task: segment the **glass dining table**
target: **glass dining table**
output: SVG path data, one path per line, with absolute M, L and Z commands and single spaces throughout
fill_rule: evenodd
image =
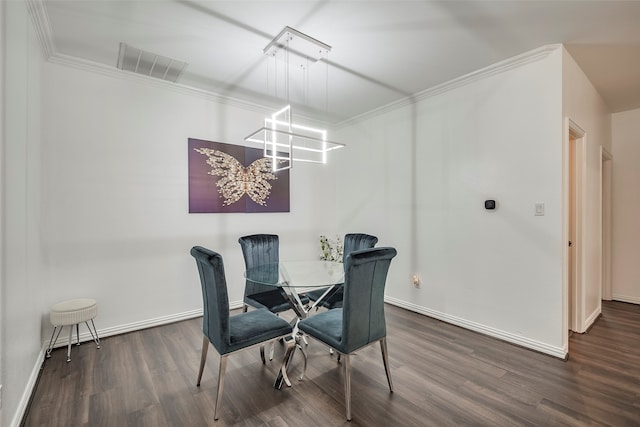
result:
M 294 329 L 291 339 L 296 340 L 296 346 L 302 350 L 300 344 L 301 336 L 298 332 L 297 325 L 298 321 L 307 317 L 312 311 L 333 294 L 344 281 L 344 267 L 342 263 L 319 260 L 306 261 L 281 261 L 277 263 L 269 263 L 247 269 L 244 274 L 246 280 L 259 284 L 279 288 L 291 305 L 296 317 L 292 322 Z M 303 303 L 301 296 L 307 291 L 319 288 L 327 288 L 325 292 L 314 302 L 307 304 Z M 285 369 L 280 370 L 273 387 L 280 389 L 283 382 L 290 386 L 292 386 Z M 288 366 L 294 356 L 292 351 L 283 362 L 283 367 Z

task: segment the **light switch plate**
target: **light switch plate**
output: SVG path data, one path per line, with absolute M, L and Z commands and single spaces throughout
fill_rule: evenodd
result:
M 544 203 L 536 203 L 535 206 L 535 216 L 544 216 Z

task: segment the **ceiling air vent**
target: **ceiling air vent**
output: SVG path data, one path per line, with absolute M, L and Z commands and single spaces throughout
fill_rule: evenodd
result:
M 117 67 L 122 70 L 128 71 L 172 82 L 176 82 L 187 67 L 187 63 L 138 49 L 130 46 L 124 43 L 120 43 L 119 53 Z

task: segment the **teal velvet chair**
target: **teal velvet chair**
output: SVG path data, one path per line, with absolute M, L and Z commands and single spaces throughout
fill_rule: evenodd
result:
M 237 351 L 242 350 L 290 336 L 293 329 L 291 325 L 265 308 L 230 316 L 226 279 L 221 255 L 208 249 L 195 245 L 190 252 L 195 259 L 198 268 L 202 290 L 203 300 L 203 341 L 200 366 L 196 386 L 200 385 L 208 351 L 209 343 L 213 345 L 220 356 L 217 393 L 215 402 L 214 419 L 218 419 L 218 410 L 223 392 L 224 378 L 228 356 Z M 294 346 L 291 340 L 284 340 L 287 344 L 286 361 Z M 285 363 L 281 366 L 283 377 L 288 381 Z
M 267 264 L 277 264 L 279 261 L 279 236 L 271 234 L 256 234 L 240 237 L 238 241 L 241 247 L 245 263 L 245 268 L 248 269 Z M 260 284 L 246 280 L 245 284 L 244 301 L 244 311 L 247 311 L 248 306 L 256 308 L 265 308 L 274 313 L 278 313 L 286 311 L 292 308 L 291 304 L 281 288 Z M 277 283 L 278 277 L 278 271 L 274 269 L 273 283 Z M 310 300 L 306 297 L 301 297 L 302 304 L 307 304 Z
M 347 255 L 354 251 L 376 247 L 375 246 L 379 239 L 375 236 L 362 233 L 350 233 L 345 235 L 344 239 L 343 258 L 343 264 L 345 261 Z M 342 307 L 343 297 L 343 290 L 341 285 L 334 290 L 332 294 L 325 298 L 319 305 L 328 309 Z M 319 289 L 315 289 L 306 293 L 309 299 L 313 301 L 317 301 L 325 293 L 328 288 L 323 288 Z
M 343 307 L 323 312 L 302 320 L 298 324 L 299 330 L 329 346 L 343 356 L 344 373 L 346 418 L 351 421 L 351 395 L 350 356 L 356 351 L 370 344 L 379 342 L 390 392 L 393 392 L 386 341 L 386 327 L 384 309 L 384 292 L 388 270 L 391 262 L 397 253 L 394 248 L 382 247 L 351 252 L 346 258 Z

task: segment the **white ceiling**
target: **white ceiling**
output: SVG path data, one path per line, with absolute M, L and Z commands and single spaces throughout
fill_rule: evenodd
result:
M 310 89 L 308 103 L 324 110 L 326 97 L 331 120 L 338 121 L 361 114 L 503 60 L 547 44 L 563 43 L 588 76 L 612 112 L 640 108 L 640 1 L 523 1 L 399 1 L 329 1 L 297 0 L 293 1 L 109 0 L 26 0 L 40 24 L 40 35 L 51 57 L 92 62 L 116 68 L 120 43 L 186 62 L 188 66 L 178 83 L 250 102 L 277 105 L 273 98 L 266 99 L 268 58 L 262 53 L 265 47 L 287 24 L 333 47 L 328 59 L 328 88 L 309 77 L 310 86 L 323 88 L 315 92 Z M 310 70 L 325 65 L 317 63 Z

